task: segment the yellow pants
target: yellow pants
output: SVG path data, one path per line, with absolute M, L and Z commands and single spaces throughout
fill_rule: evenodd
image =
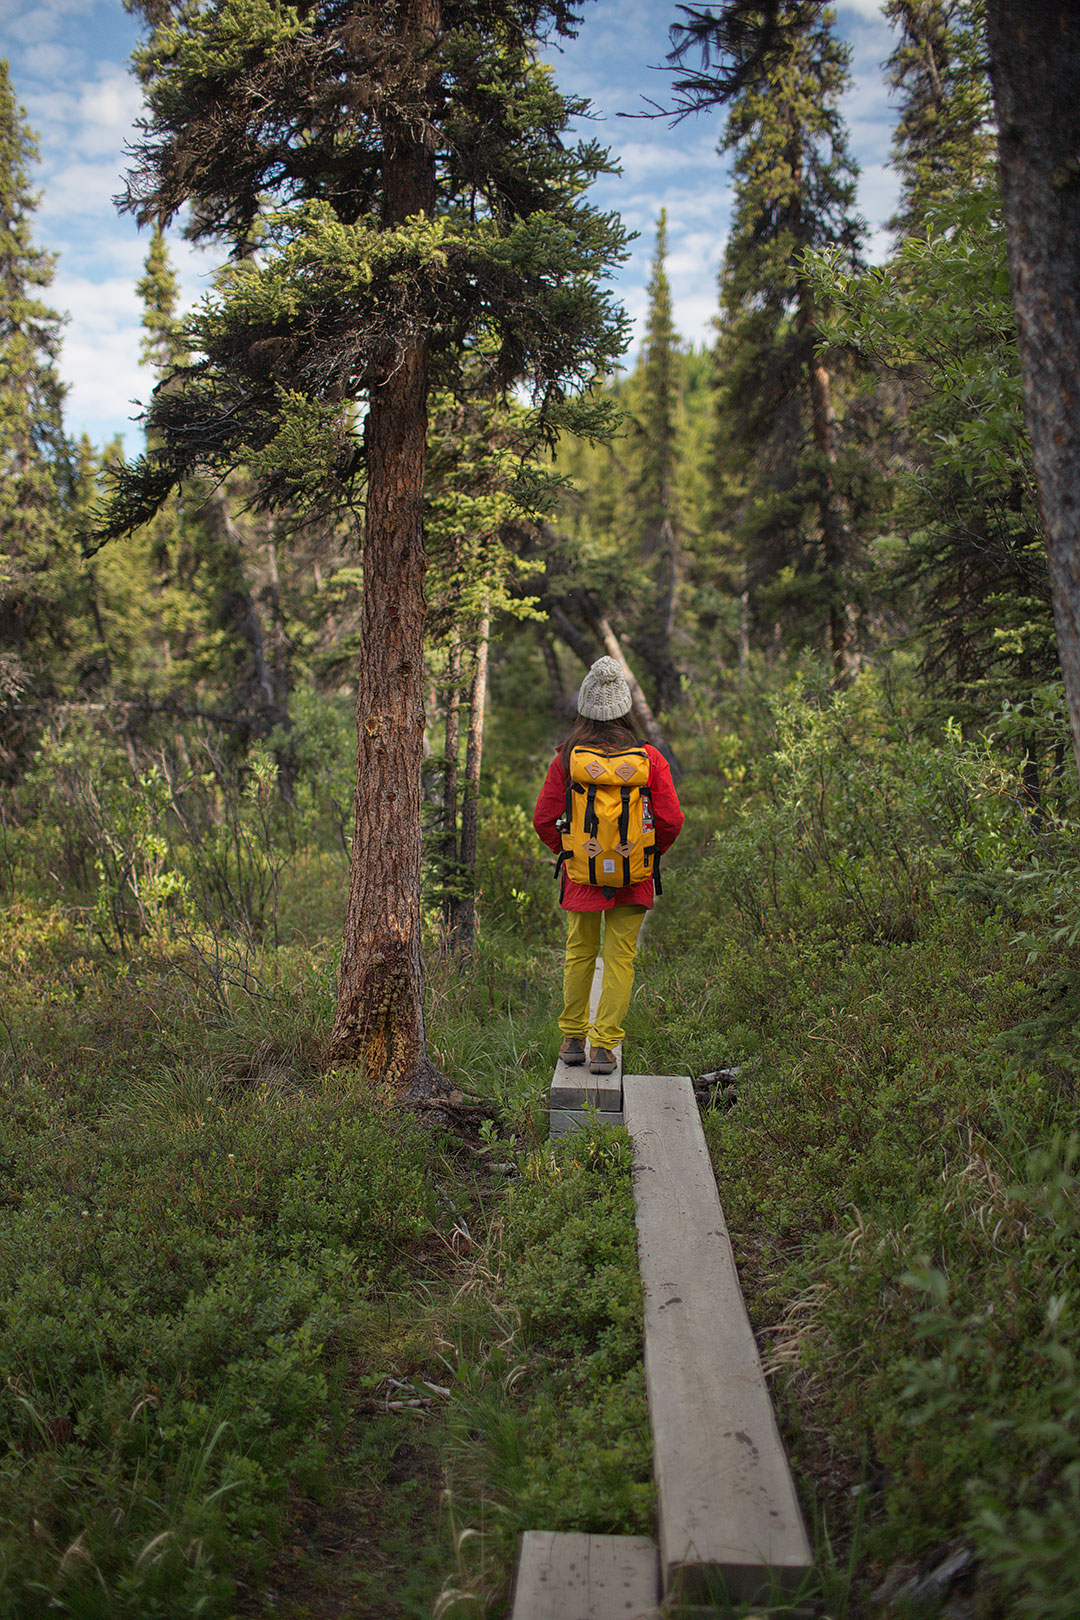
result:
M 628 1011 L 634 979 L 634 964 L 638 937 L 647 908 L 640 906 L 617 906 L 604 912 L 567 912 L 569 925 L 564 970 L 564 1008 L 558 1024 L 563 1035 L 589 1039 L 596 1046 L 612 1049 L 624 1039 L 623 1023 Z M 601 918 L 606 918 L 603 934 L 603 981 L 595 1021 L 590 1025 L 589 1001 L 596 959 L 601 949 Z

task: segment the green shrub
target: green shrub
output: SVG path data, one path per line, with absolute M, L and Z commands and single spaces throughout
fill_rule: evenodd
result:
M 333 1077 L 308 1089 L 179 1084 L 164 1078 L 81 1117 L 67 1084 L 9 1086 L 0 1146 L 7 1194 L 0 1216 L 0 1373 L 5 1449 L 0 1467 L 0 1554 L 11 1615 L 42 1615 L 58 1602 L 81 1614 L 180 1616 L 223 1612 L 240 1569 L 259 1569 L 287 1487 L 318 1489 L 335 1419 L 327 1385 L 349 1324 L 373 1290 L 383 1291 L 437 1212 L 430 1138 Z

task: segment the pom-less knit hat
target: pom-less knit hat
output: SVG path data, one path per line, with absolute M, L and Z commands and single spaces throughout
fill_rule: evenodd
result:
M 581 685 L 578 698 L 578 712 L 585 717 L 600 720 L 611 720 L 623 717 L 631 711 L 632 704 L 630 689 L 619 665 L 613 657 L 605 656 L 597 660 L 590 668 Z

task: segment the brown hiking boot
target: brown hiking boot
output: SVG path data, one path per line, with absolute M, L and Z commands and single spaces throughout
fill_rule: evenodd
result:
M 563 1041 L 559 1054 L 559 1060 L 567 1066 L 576 1066 L 583 1065 L 586 1060 L 586 1053 L 584 1041 L 577 1037 L 568 1037 Z
M 599 1075 L 608 1075 L 614 1072 L 617 1065 L 614 1053 L 606 1048 L 593 1046 L 590 1050 L 590 1072 Z

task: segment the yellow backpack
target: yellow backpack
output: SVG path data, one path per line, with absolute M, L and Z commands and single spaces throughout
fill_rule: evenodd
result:
M 601 888 L 608 899 L 615 890 L 654 877 L 657 894 L 661 891 L 651 798 L 648 785 L 651 761 L 643 749 L 633 748 L 611 753 L 577 745 L 571 750 L 565 812 L 558 825 L 562 836 L 562 852 L 556 865 L 556 875 L 564 865 L 569 879 Z

